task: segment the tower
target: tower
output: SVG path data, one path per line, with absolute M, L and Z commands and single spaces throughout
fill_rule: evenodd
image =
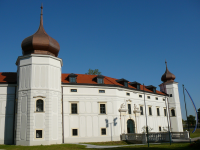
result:
M 173 81 L 176 79 L 175 75 L 171 73 L 168 69 L 166 60 L 165 62 L 166 64 L 166 70 L 164 74 L 162 76 L 160 80 L 164 82 L 158 86 L 160 86 L 160 91 L 167 93 L 169 97 L 168 98 L 168 107 L 170 121 L 171 131 L 176 132 L 181 132 L 183 131 L 182 120 L 181 110 L 180 103 L 178 87 L 178 82 Z
M 61 97 L 61 74 L 62 60 L 57 57 L 60 49 L 59 43 L 54 39 L 49 36 L 45 31 L 43 25 L 43 8 L 41 5 L 41 10 L 40 23 L 39 28 L 36 33 L 24 39 L 21 44 L 23 55 L 18 57 L 16 64 L 18 68 L 17 73 L 18 83 L 17 96 L 16 121 L 15 126 L 16 135 L 15 142 L 16 145 L 41 145 L 58 144 L 62 143 L 62 130 Z

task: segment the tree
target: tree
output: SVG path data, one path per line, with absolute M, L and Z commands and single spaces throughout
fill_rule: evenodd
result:
M 98 69 L 91 70 L 93 69 L 89 69 L 87 73 L 84 74 L 93 75 L 101 75 L 101 71 L 100 73 Z
M 195 120 L 195 116 L 191 115 L 188 116 L 188 121 L 189 125 L 195 125 L 196 121 Z
M 198 110 L 198 121 L 200 124 L 200 107 Z

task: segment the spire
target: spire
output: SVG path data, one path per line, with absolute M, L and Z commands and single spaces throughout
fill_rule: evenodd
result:
M 40 8 L 41 8 L 40 23 L 40 27 L 43 27 L 43 5 L 42 3 Z
M 165 82 L 170 81 L 174 81 L 175 77 L 176 78 L 174 74 L 171 73 L 168 69 L 167 65 L 167 61 L 165 59 L 166 69 L 166 70 L 164 74 L 162 75 L 161 80 L 161 81 Z

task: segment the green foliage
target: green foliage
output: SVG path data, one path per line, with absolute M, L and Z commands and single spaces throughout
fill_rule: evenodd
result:
M 89 69 L 87 73 L 84 74 L 93 75 L 101 75 L 101 72 L 97 69 L 91 70 L 93 69 Z
M 196 116 L 190 115 L 186 118 L 188 118 L 188 121 L 189 125 L 195 125 L 196 122 L 195 117 Z
M 194 128 L 190 129 L 190 136 L 191 138 L 200 137 L 200 129 L 195 129 L 197 130 L 193 133 L 192 134 L 193 129 Z

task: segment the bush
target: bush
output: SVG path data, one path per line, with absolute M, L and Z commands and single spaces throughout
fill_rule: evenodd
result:
M 190 144 L 189 146 L 193 148 L 199 148 L 200 146 L 200 140 L 199 139 L 195 141 Z

